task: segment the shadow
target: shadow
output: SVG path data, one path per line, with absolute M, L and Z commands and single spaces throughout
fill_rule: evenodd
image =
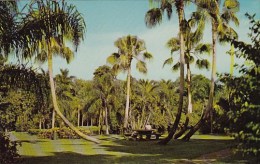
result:
M 188 142 L 184 142 L 179 140 L 172 141 L 165 145 L 159 145 L 158 140 L 152 141 L 154 140 L 134 141 L 121 140 L 113 141 L 117 144 L 113 145 L 102 145 L 107 151 L 112 152 L 116 152 L 127 153 L 128 155 L 123 156 L 120 158 L 120 162 L 125 163 L 123 162 L 132 161 L 136 163 L 194 163 L 203 163 L 203 161 L 191 161 L 199 157 L 203 154 L 214 152 L 228 148 L 232 147 L 233 145 L 232 141 L 228 140 L 215 140 L 206 139 L 208 140 L 198 139 L 193 139 Z M 211 159 L 214 161 L 217 159 Z
M 38 143 L 46 142 L 48 141 L 38 140 L 17 140 L 16 142 L 20 144 L 25 143 L 37 144 Z
M 114 163 L 113 160 L 112 155 L 85 155 L 73 152 L 53 152 L 53 155 L 51 156 L 43 156 L 39 157 L 31 156 L 23 156 L 21 160 L 22 162 L 22 164 L 85 164 L 108 163 Z

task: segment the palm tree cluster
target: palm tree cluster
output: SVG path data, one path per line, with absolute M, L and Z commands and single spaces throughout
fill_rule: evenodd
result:
M 220 8 L 220 0 L 200 0 L 196 1 L 186 0 L 161 0 L 158 6 L 149 10 L 146 14 L 145 17 L 147 27 L 152 27 L 156 25 L 161 23 L 164 10 L 167 12 L 168 19 L 170 19 L 172 14 L 173 7 L 175 7 L 178 16 L 179 28 L 179 38 L 172 39 L 168 44 L 174 43 L 174 45 L 171 50 L 171 53 L 179 49 L 180 58 L 178 63 L 173 68 L 175 69 L 180 67 L 180 83 L 179 88 L 180 92 L 179 97 L 179 106 L 175 121 L 167 138 L 160 143 L 164 144 L 170 141 L 177 129 L 181 116 L 183 109 L 184 72 L 185 58 L 186 53 L 186 63 L 189 63 L 190 59 L 190 51 L 192 47 L 192 43 L 198 42 L 201 38 L 201 31 L 204 27 L 203 22 L 207 19 L 211 20 L 212 32 L 212 65 L 211 84 L 208 103 L 207 107 L 203 113 L 202 119 L 185 135 L 184 139 L 189 140 L 192 135 L 197 131 L 209 116 L 210 113 L 212 113 L 213 107 L 214 87 L 216 79 L 216 48 L 217 38 L 219 37 L 222 42 L 225 38 L 229 38 L 234 35 L 235 31 L 228 25 L 229 21 L 233 20 L 238 25 L 238 20 L 234 13 L 238 10 L 239 6 L 239 2 L 236 0 L 225 0 L 223 6 L 223 13 L 221 13 Z M 192 2 L 197 6 L 197 13 L 193 13 L 192 19 L 187 21 L 184 12 L 185 6 Z M 190 34 L 191 25 L 195 24 L 196 21 L 198 25 L 196 32 Z M 187 78 L 188 86 L 190 86 L 190 80 L 189 75 L 190 73 L 189 64 L 187 64 Z M 196 63 L 204 65 L 209 65 L 204 59 L 203 62 L 199 61 Z M 188 110 L 191 110 L 191 98 L 190 96 Z M 165 63 L 172 63 L 172 59 L 168 59 Z M 185 35 L 190 37 L 185 40 Z M 188 87 L 188 91 L 190 92 L 190 87 Z M 224 35 L 226 34 L 230 36 Z

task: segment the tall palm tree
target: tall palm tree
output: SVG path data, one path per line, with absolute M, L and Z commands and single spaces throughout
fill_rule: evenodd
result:
M 190 64 L 192 64 L 196 59 L 196 66 L 199 68 L 204 68 L 208 69 L 209 68 L 209 64 L 208 60 L 201 57 L 200 55 L 204 53 L 210 54 L 211 47 L 210 44 L 207 44 L 199 43 L 201 40 L 203 35 L 204 25 L 204 21 L 200 21 L 199 20 L 197 29 L 196 29 L 193 33 L 192 28 L 194 25 L 194 19 L 198 19 L 202 20 L 198 13 L 193 13 L 193 14 L 192 18 L 187 21 L 185 27 L 186 27 L 184 32 L 185 52 L 185 61 L 187 68 L 187 81 L 188 101 L 188 107 L 187 111 L 188 113 L 192 113 L 192 106 L 191 85 L 191 73 Z M 170 39 L 167 43 L 167 47 L 171 49 L 171 53 L 172 54 L 180 49 L 180 43 L 179 38 L 175 37 Z M 181 62 L 178 62 L 172 66 L 172 71 L 176 71 L 179 69 L 180 63 Z M 164 62 L 163 66 L 166 64 L 172 64 L 173 62 L 173 55 Z
M 238 20 L 236 16 L 235 15 L 235 11 L 237 11 L 239 7 L 239 2 L 236 0 L 225 0 L 223 6 L 224 9 L 222 15 L 220 12 L 220 0 L 198 0 L 197 2 L 198 6 L 198 10 L 200 10 L 207 14 L 211 22 L 212 32 L 212 60 L 211 81 L 210 90 L 208 103 L 206 108 L 205 109 L 201 118 L 197 124 L 183 137 L 183 140 L 189 140 L 192 135 L 196 132 L 210 115 L 211 112 L 212 114 L 213 107 L 214 91 L 216 76 L 216 48 L 217 40 L 218 36 L 221 40 L 226 40 L 226 37 L 234 36 L 235 32 L 232 28 L 228 26 L 229 21 L 234 21 L 236 25 L 237 23 L 238 25 Z
M 153 8 L 148 11 L 145 16 L 145 19 L 147 27 L 153 27 L 158 24 L 160 24 L 162 20 L 162 16 L 164 11 L 167 11 L 167 15 L 169 20 L 171 18 L 172 10 L 173 5 L 176 9 L 178 15 L 179 29 L 180 50 L 180 79 L 179 92 L 179 102 L 178 109 L 174 123 L 170 129 L 170 131 L 168 135 L 165 139 L 160 142 L 162 144 L 166 144 L 172 139 L 174 134 L 176 131 L 181 118 L 181 116 L 183 105 L 184 82 L 184 74 L 185 54 L 184 56 L 185 51 L 184 46 L 185 48 L 184 41 L 184 35 L 183 37 L 184 31 L 183 27 L 184 19 L 184 2 L 187 0 L 161 0 L 160 8 Z
M 54 53 L 60 54 L 68 60 L 69 58 L 64 54 L 68 54 L 69 49 L 65 45 L 65 39 L 72 42 L 76 48 L 76 51 L 80 42 L 84 35 L 85 29 L 85 23 L 83 18 L 73 5 L 68 5 L 63 1 L 59 2 L 55 1 L 39 0 L 41 1 L 33 1 L 30 6 L 29 12 L 24 19 L 24 26 L 30 29 L 31 34 L 33 34 L 33 38 L 34 42 L 30 47 L 23 50 L 23 58 L 31 58 L 35 53 L 39 53 L 38 58 L 44 60 L 48 60 L 49 77 L 51 89 L 51 92 L 54 108 L 56 112 L 69 127 L 77 133 L 77 134 L 85 139 L 98 143 L 99 141 L 91 137 L 85 135 L 76 128 L 68 121 L 60 111 L 58 105 L 56 96 L 54 83 L 53 76 L 53 57 Z
M 111 55 L 107 58 L 107 62 L 113 65 L 113 68 L 116 72 L 120 70 L 125 71 L 127 71 L 127 80 L 126 103 L 125 112 L 124 123 L 123 128 L 124 126 L 124 131 L 127 129 L 128 125 L 129 110 L 130 102 L 130 90 L 131 72 L 131 68 L 132 60 L 135 59 L 137 60 L 136 69 L 142 73 L 147 73 L 147 70 L 145 60 L 148 59 L 152 59 L 152 54 L 148 53 L 146 49 L 145 42 L 137 37 L 138 36 L 133 36 L 129 35 L 118 39 L 119 40 L 115 41 L 115 45 L 118 49 L 118 52 Z

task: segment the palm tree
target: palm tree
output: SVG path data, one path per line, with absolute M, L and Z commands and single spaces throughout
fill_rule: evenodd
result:
M 114 90 L 113 82 L 114 78 L 114 75 L 110 67 L 106 66 L 99 66 L 101 67 L 97 68 L 93 74 L 94 74 L 94 83 L 95 81 L 94 87 L 98 90 L 102 103 L 102 105 L 105 111 L 105 117 L 106 133 L 108 136 L 109 132 L 108 115 L 108 104 L 110 96 L 110 95 Z
M 30 7 L 29 12 L 24 19 L 24 26 L 28 28 L 33 36 L 34 42 L 29 42 L 32 43 L 31 47 L 23 49 L 23 58 L 31 58 L 33 54 L 38 53 L 37 59 L 48 60 L 49 77 L 51 89 L 51 92 L 54 108 L 56 112 L 69 127 L 73 130 L 80 136 L 88 140 L 98 143 L 99 141 L 91 137 L 85 135 L 73 126 L 60 111 L 58 105 L 56 96 L 54 83 L 53 76 L 53 64 L 52 60 L 54 54 L 59 54 L 66 58 L 69 62 L 70 57 L 64 54 L 69 54 L 70 50 L 65 46 L 65 38 L 70 41 L 72 41 L 77 50 L 79 44 L 84 35 L 85 29 L 85 23 L 83 18 L 73 5 L 68 5 L 63 1 L 60 3 L 56 1 L 48 1 L 41 0 L 39 1 L 33 1 Z
M 170 129 L 170 131 L 168 135 L 165 139 L 160 142 L 162 144 L 166 144 L 172 139 L 174 134 L 176 131 L 181 118 L 182 109 L 183 105 L 184 82 L 184 71 L 185 57 L 184 52 L 185 54 L 184 35 L 184 30 L 183 26 L 184 20 L 184 4 L 185 0 L 174 0 L 170 1 L 166 0 L 161 0 L 161 3 L 160 8 L 155 8 L 151 9 L 146 13 L 145 18 L 147 27 L 153 27 L 158 24 L 161 23 L 162 19 L 163 11 L 167 10 L 167 15 L 169 20 L 171 17 L 172 11 L 172 7 L 175 6 L 178 16 L 179 26 L 179 30 L 180 50 L 180 72 L 179 99 L 178 111 L 176 115 L 176 118 L 173 125 Z
M 160 98 L 160 105 L 163 110 L 163 111 L 167 112 L 168 115 L 170 120 L 168 121 L 169 123 L 173 120 L 174 120 L 173 112 L 171 111 L 170 110 L 172 106 L 176 106 L 179 104 L 174 104 L 172 103 L 177 102 L 176 97 L 177 88 L 175 84 L 170 80 L 160 80 L 158 86 L 158 90 Z
M 136 69 L 142 73 L 147 73 L 147 70 L 145 60 L 147 59 L 151 59 L 152 55 L 146 51 L 146 49 L 145 42 L 137 37 L 138 36 L 133 36 L 129 35 L 118 39 L 119 40 L 115 41 L 115 45 L 118 49 L 118 52 L 111 55 L 107 58 L 107 62 L 113 65 L 113 69 L 117 72 L 121 70 L 123 71 L 127 71 L 127 80 L 126 103 L 125 112 L 124 123 L 123 128 L 124 126 L 124 131 L 127 129 L 128 125 L 128 120 L 130 101 L 130 90 L 131 72 L 131 68 L 132 60 L 135 59 L 137 60 Z
M 182 139 L 188 141 L 193 134 L 197 131 L 209 116 L 212 113 L 213 107 L 214 91 L 216 75 L 216 47 L 218 35 L 221 40 L 225 40 L 227 36 L 228 37 L 232 36 L 236 33 L 233 29 L 229 27 L 227 23 L 232 20 L 233 21 L 237 24 L 238 24 L 238 20 L 236 16 L 235 15 L 235 10 L 236 12 L 239 7 L 239 2 L 236 0 L 225 0 L 224 3 L 224 9 L 222 14 L 220 14 L 220 10 L 219 6 L 220 4 L 220 0 L 213 0 L 215 1 L 210 0 L 206 1 L 202 0 L 198 0 L 200 1 L 197 1 L 198 6 L 198 10 L 202 11 L 207 14 L 211 22 L 212 32 L 212 60 L 211 81 L 210 90 L 208 103 L 203 113 L 203 115 L 199 121 Z
M 138 81 L 135 88 L 134 87 L 133 100 L 133 107 L 131 108 L 135 109 L 136 113 L 134 118 L 138 118 L 137 121 L 137 128 L 142 128 L 149 122 L 151 115 L 153 112 L 153 107 L 156 101 L 156 98 L 157 94 L 156 90 L 158 87 L 158 86 L 154 81 L 144 80 L 142 79 Z M 149 113 L 148 115 L 145 113 Z
M 70 113 L 70 109 L 73 108 L 77 108 L 77 107 L 76 103 L 74 106 L 73 101 L 74 100 L 75 100 L 74 90 L 72 89 L 73 79 L 75 79 L 75 77 L 73 76 L 69 76 L 69 70 L 67 69 L 60 69 L 60 71 L 61 73 L 55 76 L 55 86 L 56 92 L 59 102 L 59 106 L 64 114 L 64 115 L 67 119 L 69 116 L 71 117 L 74 115 Z M 55 118 L 55 110 L 53 110 L 52 128 L 54 128 Z M 69 119 L 72 120 L 72 118 Z M 76 102 L 77 104 L 77 101 Z

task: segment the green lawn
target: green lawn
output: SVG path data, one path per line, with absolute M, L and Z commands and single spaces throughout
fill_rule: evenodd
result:
M 78 139 L 71 140 L 67 139 L 50 140 L 44 139 L 37 139 L 37 137 L 29 135 L 26 133 L 21 133 L 13 132 L 14 136 L 21 142 L 21 147 L 19 147 L 19 153 L 23 159 L 23 163 L 30 164 L 67 164 L 107 163 L 150 163 L 206 163 L 205 161 L 200 159 L 202 155 L 210 153 L 229 148 L 232 146 L 233 142 L 231 138 L 224 136 L 202 135 L 195 135 L 190 142 L 174 141 L 171 142 L 167 145 L 162 146 L 157 144 L 158 141 L 128 141 L 117 135 L 112 135 L 108 137 L 104 136 L 97 136 L 101 140 L 101 144 L 95 144 L 84 140 Z M 230 158 L 225 161 L 225 159 L 209 159 L 210 161 L 222 162 L 220 161 L 237 163 L 238 161 Z

